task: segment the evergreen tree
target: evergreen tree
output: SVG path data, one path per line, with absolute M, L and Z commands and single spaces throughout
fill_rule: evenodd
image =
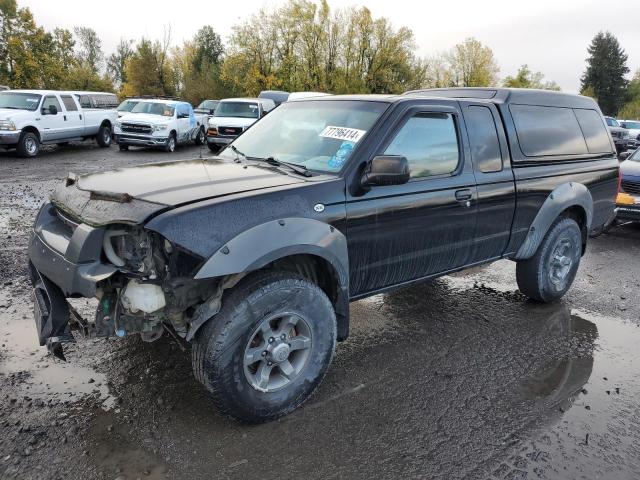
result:
M 625 102 L 628 82 L 624 76 L 630 71 L 626 65 L 627 55 L 621 47 L 615 36 L 609 32 L 599 32 L 593 39 L 588 49 L 589 57 L 587 61 L 587 68 L 581 80 L 582 91 L 592 91 L 595 95 L 604 114 L 615 116 Z

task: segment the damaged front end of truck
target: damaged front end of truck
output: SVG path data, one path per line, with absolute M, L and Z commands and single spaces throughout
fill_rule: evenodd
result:
M 64 360 L 63 343 L 74 341 L 72 329 L 87 337 L 105 337 L 138 334 L 146 341 L 155 341 L 166 331 L 179 338 L 190 340 L 199 326 L 218 311 L 223 289 L 235 283 L 233 278 L 193 279 L 205 259 L 169 241 L 156 232 L 145 229 L 142 225 L 147 218 L 168 208 L 165 204 L 133 198 L 126 194 L 82 190 L 76 186 L 76 177 L 70 175 L 65 184 L 52 195 L 50 202 L 44 204 L 38 213 L 29 247 L 29 265 L 34 291 L 34 311 L 40 344 L 46 345 L 51 353 Z M 96 298 L 98 303 L 94 319 L 88 320 L 81 317 L 66 299 L 79 297 Z

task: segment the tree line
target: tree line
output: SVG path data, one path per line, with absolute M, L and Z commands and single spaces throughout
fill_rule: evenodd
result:
M 321 91 L 335 93 L 398 93 L 415 88 L 497 86 L 559 90 L 559 86 L 523 64 L 516 73 L 501 79 L 499 67 L 491 49 L 474 38 L 468 38 L 448 51 L 426 58 L 417 57 L 414 34 L 406 27 L 395 27 L 386 17 L 375 17 L 367 7 L 330 8 L 326 0 L 289 0 L 280 7 L 262 9 L 234 26 L 226 45 L 212 26 L 204 26 L 189 40 L 178 46 L 173 46 L 170 27 L 166 27 L 162 39 L 121 39 L 114 52 L 105 55 L 99 35 L 91 28 L 77 27 L 72 31 L 61 28 L 48 31 L 38 26 L 29 8 L 19 8 L 16 0 L 0 0 L 0 83 L 16 88 L 39 88 L 114 91 L 121 96 L 156 95 L 179 96 L 195 104 L 206 98 L 253 95 L 267 89 L 294 91 Z M 631 81 L 627 81 L 626 55 L 612 34 L 600 32 L 594 39 L 588 50 L 587 68 L 582 78 L 582 92 L 598 99 L 605 114 L 624 113 L 635 118 L 640 116 L 640 71 Z

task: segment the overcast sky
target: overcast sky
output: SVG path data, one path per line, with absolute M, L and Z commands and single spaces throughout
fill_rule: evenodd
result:
M 542 71 L 547 79 L 557 81 L 564 91 L 574 92 L 579 89 L 579 79 L 585 67 L 586 49 L 592 37 L 600 30 L 609 30 L 616 36 L 629 56 L 628 65 L 633 73 L 640 68 L 640 5 L 624 0 L 617 2 L 602 0 L 537 0 L 533 1 L 473 0 L 436 1 L 430 0 L 383 0 L 349 1 L 328 0 L 332 8 L 367 4 L 375 17 L 387 16 L 396 27 L 407 26 L 414 31 L 419 56 L 427 56 L 448 49 L 470 35 L 491 47 L 499 64 L 501 77 L 514 74 L 522 63 L 527 63 L 532 70 Z M 201 26 L 210 23 L 225 40 L 231 32 L 231 27 L 262 7 L 281 4 L 279 0 L 241 0 L 233 2 L 222 2 L 198 0 L 161 1 L 127 0 L 110 0 L 106 2 L 94 0 L 18 0 L 19 6 L 28 6 L 34 14 L 37 23 L 45 28 L 87 26 L 96 30 L 102 40 L 105 52 L 109 53 L 121 38 L 160 38 L 163 34 L 163 26 L 171 24 L 173 41 L 176 45 L 192 37 Z

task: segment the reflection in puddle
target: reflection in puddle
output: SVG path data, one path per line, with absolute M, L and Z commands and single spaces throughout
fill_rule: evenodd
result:
M 100 399 L 103 408 L 107 409 L 114 406 L 114 399 L 109 393 L 106 376 L 97 372 L 90 368 L 73 361 L 67 363 L 56 360 L 48 354 L 45 348 L 38 345 L 35 323 L 29 313 L 17 314 L 0 313 L 0 375 L 11 376 L 21 379 L 17 386 L 16 394 L 36 399 L 48 400 L 53 398 L 59 401 L 77 401 L 88 395 L 93 395 Z
M 542 400 L 547 408 L 558 404 L 564 412 L 569 409 L 574 399 L 581 391 L 590 378 L 593 367 L 593 346 L 598 334 L 597 328 L 595 324 L 576 315 L 571 315 L 569 309 L 563 305 L 559 305 L 556 310 L 545 323 L 545 327 L 554 334 L 569 340 L 573 337 L 580 337 L 581 341 L 586 343 L 583 347 L 583 356 L 577 357 L 561 358 L 550 362 L 529 378 L 524 381 L 522 387 L 522 392 L 526 398 Z

